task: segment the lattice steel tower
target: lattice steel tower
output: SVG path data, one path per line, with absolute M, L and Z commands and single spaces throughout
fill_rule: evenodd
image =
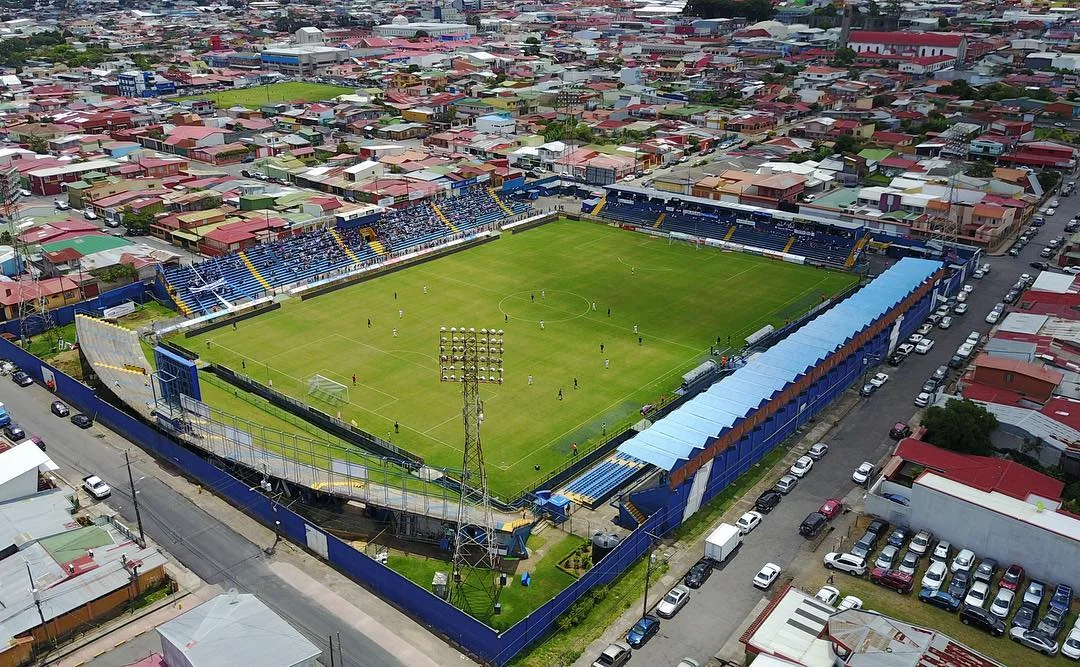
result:
M 0 197 L 2 201 L 2 214 L 8 230 L 20 270 L 30 276 L 30 280 L 21 280 L 17 283 L 19 291 L 18 319 L 20 324 L 20 339 L 27 341 L 31 332 L 47 331 L 52 328 L 51 318 L 45 297 L 42 293 L 39 283 L 39 273 L 35 271 L 30 261 L 31 250 L 29 245 L 20 240 L 21 229 L 20 214 L 17 202 L 19 196 L 20 184 L 18 171 L 12 166 L 0 172 Z
M 503 380 L 503 330 L 456 327 L 441 327 L 439 340 L 440 382 L 459 383 L 462 387 L 464 439 L 462 483 L 454 541 L 451 602 L 460 608 L 479 611 L 481 603 L 487 611 L 493 610 L 498 594 L 496 572 L 499 562 L 494 523 L 480 434 L 484 416 L 479 388 L 480 384 L 501 384 Z

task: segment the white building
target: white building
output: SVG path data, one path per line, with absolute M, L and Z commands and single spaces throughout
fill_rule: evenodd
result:
M 299 28 L 295 33 L 296 42 L 300 45 L 324 45 L 327 41 L 327 36 L 323 31 L 316 27 L 309 27 Z
M 38 473 L 57 469 L 55 465 L 47 455 L 35 444 L 28 439 L 20 444 L 0 453 L 0 502 L 7 501 L 32 495 L 38 492 Z
M 516 133 L 516 121 L 512 118 L 497 114 L 490 114 L 478 117 L 475 122 L 475 129 L 479 132 L 490 134 L 499 134 L 508 135 Z
M 456 36 L 469 37 L 475 33 L 475 26 L 464 23 L 418 22 L 410 23 L 406 17 L 398 15 L 394 18 L 390 24 L 379 25 L 374 28 L 374 34 L 378 36 L 392 38 L 390 37 L 411 38 L 415 37 L 420 33 L 425 33 L 428 37 L 435 38 L 446 36 Z

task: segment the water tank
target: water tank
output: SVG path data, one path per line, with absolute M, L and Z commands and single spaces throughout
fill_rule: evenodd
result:
M 618 536 L 612 533 L 606 533 L 602 531 L 596 531 L 593 535 L 591 540 L 592 548 L 592 563 L 597 563 L 619 544 L 621 540 Z

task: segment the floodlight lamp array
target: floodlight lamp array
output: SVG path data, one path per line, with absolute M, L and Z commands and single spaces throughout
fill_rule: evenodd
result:
M 489 384 L 502 384 L 504 374 L 503 362 L 504 346 L 503 330 L 491 328 L 441 327 L 439 346 L 440 378 L 441 382 L 465 382 L 470 375 L 474 375 L 477 382 Z

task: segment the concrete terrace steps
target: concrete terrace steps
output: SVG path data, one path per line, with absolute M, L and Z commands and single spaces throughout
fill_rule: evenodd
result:
M 353 250 L 344 243 L 336 229 L 330 227 L 329 233 L 337 244 L 354 263 L 358 263 L 360 260 Z
M 509 216 L 514 215 L 514 211 L 507 206 L 496 193 L 495 188 L 489 188 L 488 192 L 498 206 Z
M 376 240 L 369 241 L 369 245 L 374 252 L 378 255 L 384 255 L 386 252 L 386 248 L 380 241 Z
M 432 202 L 431 207 L 439 219 L 456 234 L 461 232 L 460 231 L 457 226 L 450 220 L 436 203 Z

